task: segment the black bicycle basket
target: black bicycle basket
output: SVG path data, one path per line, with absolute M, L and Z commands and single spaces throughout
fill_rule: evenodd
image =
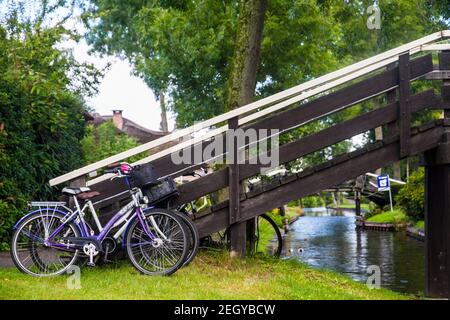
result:
M 150 203 L 156 203 L 167 199 L 178 194 L 178 192 L 175 181 L 171 177 L 167 177 L 160 180 L 157 185 L 148 186 L 142 189 L 144 195 L 148 197 Z
M 148 186 L 154 185 L 159 183 L 158 182 L 156 175 L 155 177 L 155 172 L 153 166 L 149 165 L 145 165 L 141 166 L 139 165 L 134 167 L 131 176 L 130 182 L 132 187 L 136 187 L 141 188 Z

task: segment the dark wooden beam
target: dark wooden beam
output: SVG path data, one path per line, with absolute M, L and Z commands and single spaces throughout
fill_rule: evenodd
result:
M 426 255 L 426 295 L 430 297 L 445 298 L 450 298 L 450 184 L 450 127 L 444 127 L 443 140 L 437 148 L 428 151 L 424 154 L 425 176 L 425 233 Z M 444 70 L 450 69 L 450 51 L 445 51 L 440 53 L 439 58 L 439 69 Z M 450 84 L 449 80 L 443 80 L 441 93 L 444 104 L 450 104 Z M 448 125 L 450 117 L 450 113 L 444 110 L 444 125 Z
M 239 127 L 238 122 L 239 118 L 236 117 L 229 120 L 227 136 L 226 142 L 227 140 L 228 159 L 230 163 L 228 166 L 228 179 L 229 201 L 229 218 L 230 230 L 229 234 L 230 238 L 231 254 L 241 257 L 245 256 L 246 250 L 246 223 L 241 221 L 240 206 L 240 184 L 239 175 L 240 166 L 239 161 L 238 138 L 235 130 Z
M 411 131 L 411 116 L 410 97 L 411 93 L 410 82 L 410 71 L 409 52 L 408 52 L 399 56 L 399 96 L 400 112 L 399 116 L 400 144 L 400 157 L 403 158 L 409 155 L 409 146 Z
M 231 225 L 232 224 L 240 219 L 239 197 L 240 191 L 239 168 L 238 160 L 239 156 L 238 153 L 237 138 L 234 133 L 238 126 L 238 117 L 230 119 L 229 124 L 229 129 L 227 141 L 227 150 L 233 149 L 232 155 L 229 152 L 229 159 L 231 162 L 228 166 L 228 185 L 229 189 L 230 209 L 229 221 Z
M 441 298 L 450 298 L 450 237 L 450 163 L 436 163 L 435 159 L 439 156 L 438 150 L 427 151 L 425 155 L 426 160 L 425 165 L 425 234 L 426 256 L 426 295 L 430 297 Z

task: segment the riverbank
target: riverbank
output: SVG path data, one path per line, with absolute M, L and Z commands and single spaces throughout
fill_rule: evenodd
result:
M 384 289 L 368 289 L 365 285 L 352 280 L 347 277 L 334 272 L 314 269 L 292 259 L 282 260 L 265 257 L 253 257 L 242 260 L 229 258 L 229 253 L 225 251 L 221 252 L 202 251 L 191 265 L 180 270 L 171 277 L 151 277 L 141 275 L 125 261 L 117 265 L 81 269 L 81 289 L 71 290 L 67 288 L 68 276 L 45 278 L 36 278 L 20 273 L 16 268 L 0 268 L 0 299 L 195 299 L 336 299 L 407 299 L 411 297 Z
M 410 222 L 408 217 L 403 211 L 396 209 L 392 211 L 387 211 L 383 212 L 364 218 L 357 219 L 356 224 L 364 228 L 364 229 L 386 231 L 393 231 L 397 230 L 406 229 L 406 228 Z
M 349 210 L 355 210 L 355 204 L 340 204 L 342 205 L 334 206 L 328 206 L 327 208 L 331 209 L 340 210 L 348 209 Z M 364 211 L 370 211 L 371 209 L 370 204 L 361 204 L 361 210 Z
M 419 240 L 424 240 L 424 220 L 412 222 L 404 212 L 400 210 L 396 209 L 393 211 L 388 211 L 377 214 L 365 219 L 361 217 L 357 217 L 356 225 L 365 229 L 371 230 L 386 231 L 391 231 L 406 230 L 406 234 L 409 236 Z

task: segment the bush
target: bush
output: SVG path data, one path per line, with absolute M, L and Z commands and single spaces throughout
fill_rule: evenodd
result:
M 48 180 L 83 165 L 80 141 L 84 135 L 84 121 L 83 114 L 86 110 L 81 94 L 85 87 L 95 87 L 95 83 L 90 81 L 85 67 L 78 64 L 68 52 L 56 48 L 62 38 L 67 36 L 67 32 L 61 28 L 37 29 L 26 23 L 20 23 L 13 19 L 0 26 L 0 192 L 0 250 L 8 249 L 9 235 L 13 223 L 27 212 L 26 200 L 54 199 L 59 192 L 48 185 Z
M 86 128 L 86 135 L 81 142 L 84 162 L 86 165 L 95 162 L 140 145 L 139 141 L 137 139 L 117 130 L 111 119 L 101 124 L 97 127 L 89 124 Z M 125 161 L 132 163 L 148 156 L 147 152 L 142 154 L 125 159 Z
M 321 207 L 325 206 L 325 202 L 322 197 L 316 195 L 312 195 L 312 196 L 305 197 L 302 201 L 303 205 L 303 207 L 308 208 L 312 208 Z
M 420 168 L 416 171 L 410 175 L 408 183 L 399 191 L 396 197 L 396 204 L 412 219 L 416 221 L 424 219 L 424 180 L 424 168 Z

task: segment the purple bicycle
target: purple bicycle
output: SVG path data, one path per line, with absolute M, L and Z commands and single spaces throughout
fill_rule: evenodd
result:
M 52 276 L 62 274 L 81 259 L 88 260 L 88 265 L 95 266 L 94 258 L 101 253 L 105 255 L 112 244 L 116 244 L 118 239 L 122 238 L 122 245 L 126 247 L 128 257 L 135 268 L 146 275 L 170 275 L 180 268 L 184 263 L 189 251 L 189 232 L 184 223 L 177 214 L 172 211 L 159 208 L 149 208 L 148 199 L 139 187 L 134 186 L 130 181 L 134 168 L 127 164 L 123 163 L 105 171 L 114 174 L 113 178 L 125 178 L 130 188 L 131 201 L 116 213 L 103 228 L 89 198 L 99 194 L 87 188 L 64 188 L 63 193 L 72 197 L 75 207 L 73 211 L 66 206 L 65 202 L 31 202 L 30 205 L 37 208 L 26 215 L 16 223 L 11 241 L 11 255 L 15 264 L 21 271 L 34 276 Z M 84 217 L 87 210 L 91 212 L 98 230 L 98 235 L 85 220 Z M 81 209 L 78 199 L 87 200 Z

